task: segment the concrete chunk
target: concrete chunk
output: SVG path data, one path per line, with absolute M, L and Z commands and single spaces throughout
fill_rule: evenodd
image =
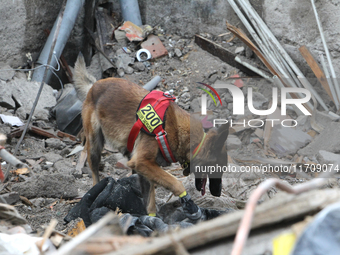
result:
M 321 164 L 340 164 L 340 154 L 335 154 L 324 150 L 320 150 L 318 154 L 318 159 Z
M 272 132 L 271 137 L 269 143 L 270 148 L 276 152 L 279 156 L 283 156 L 292 155 L 296 153 L 299 149 L 305 146 L 309 143 L 311 142 L 312 138 L 310 135 L 299 130 L 296 130 L 292 128 L 287 127 L 283 127 L 278 125 L 274 126 Z
M 237 136 L 233 135 L 229 135 L 227 139 L 227 149 L 230 150 L 235 150 L 239 149 L 242 145 L 242 142 Z
M 335 153 L 339 153 L 340 151 L 340 123 L 338 122 L 331 122 L 324 126 L 324 128 L 321 132 L 314 140 L 314 141 L 304 148 L 299 150 L 298 153 L 301 155 L 311 157 L 316 156 L 319 152 L 321 150 L 325 150 L 329 152 Z
M 73 198 L 77 196 L 78 192 L 77 188 L 75 184 L 75 177 L 71 175 L 63 174 L 56 174 L 37 175 L 33 178 L 21 183 L 16 183 L 12 186 L 12 190 L 18 192 L 19 195 L 27 197 L 28 199 L 40 197 L 53 198 Z

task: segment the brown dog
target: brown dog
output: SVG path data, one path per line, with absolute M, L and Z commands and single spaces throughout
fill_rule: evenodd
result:
M 140 132 L 134 146 L 132 153 L 127 150 L 128 137 L 131 129 L 136 120 L 136 111 L 140 102 L 149 91 L 127 80 L 116 78 L 103 79 L 96 82 L 94 77 L 87 73 L 83 57 L 80 54 L 75 65 L 74 78 L 74 85 L 80 98 L 83 102 L 82 118 L 86 141 L 85 145 L 88 155 L 88 162 L 92 172 L 94 186 L 99 180 L 98 169 L 101 158 L 101 154 L 105 141 L 129 158 L 128 166 L 147 179 L 151 183 L 146 201 L 148 214 L 156 214 L 154 183 L 160 185 L 171 191 L 176 196 L 180 196 L 183 209 L 189 218 L 196 219 L 201 217 L 201 211 L 194 203 L 186 192 L 182 183 L 173 176 L 165 171 L 161 167 L 165 162 L 155 138 L 144 133 Z M 204 133 L 200 120 L 190 118 L 190 114 L 175 104 L 171 102 L 166 113 L 165 129 L 170 147 L 176 159 L 182 164 L 191 161 L 191 152 L 201 143 Z M 227 165 L 227 152 L 224 145 L 227 138 L 229 125 L 223 125 L 218 129 L 212 129 L 208 132 L 200 150 L 195 159 L 195 164 L 205 165 L 210 164 Z M 220 196 L 221 190 L 221 180 L 222 172 L 214 179 L 210 178 L 210 190 L 213 195 Z M 196 180 L 196 188 L 204 191 L 206 175 L 201 175 Z

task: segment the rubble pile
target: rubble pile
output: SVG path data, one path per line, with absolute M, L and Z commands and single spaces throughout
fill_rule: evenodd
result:
M 132 255 L 140 244 L 144 253 L 174 250 L 185 251 L 210 242 L 235 235 L 242 218 L 244 209 L 253 210 L 254 220 L 253 229 L 276 224 L 283 220 L 292 221 L 317 212 L 338 200 L 340 182 L 332 175 L 337 172 L 340 159 L 340 129 L 338 104 L 323 74 L 307 80 L 318 92 L 313 91 L 313 103 L 303 104 L 311 115 L 306 115 L 291 105 L 287 106 L 285 116 L 281 110 L 285 106 L 280 100 L 273 112 L 259 116 L 252 109 L 266 111 L 274 104 L 273 88 L 289 87 L 291 81 L 285 80 L 283 71 L 287 71 L 294 82 L 306 85 L 300 78 L 293 64 L 288 61 L 272 61 L 265 48 L 258 49 L 241 30 L 227 23 L 225 34 L 199 33 L 192 37 L 168 32 L 158 24 L 138 26 L 130 21 L 120 22 L 110 9 L 100 6 L 95 11 L 96 29 L 92 31 L 86 27 L 94 52 L 87 70 L 98 80 L 109 77 L 120 77 L 143 86 L 159 75 L 161 80 L 153 87 L 174 95 L 179 106 L 201 120 L 205 130 L 212 129 L 216 121 L 231 124 L 227 141 L 229 166 L 236 171 L 223 175 L 221 198 L 212 196 L 208 190 L 204 197 L 196 190 L 194 178 L 183 177 L 183 168 L 177 163 L 163 169 L 182 181 L 195 203 L 204 210 L 205 220 L 212 220 L 195 225 L 185 219 L 182 208 L 177 198 L 161 187 L 156 188 L 157 217 L 146 216 L 138 217 L 133 212 L 146 211 L 133 206 L 143 204 L 139 186 L 124 156 L 106 145 L 102 153 L 100 175 L 102 190 L 98 191 L 98 186 L 92 188 L 92 173 L 87 163 L 81 135 L 81 102 L 77 98 L 70 80 L 73 69 L 61 60 L 64 72 L 69 78 L 62 80 L 62 88 L 48 82 L 44 86 L 33 115 L 31 110 L 37 97 L 40 84 L 31 80 L 31 72 L 14 70 L 7 65 L 0 66 L 0 149 L 11 154 L 23 164 L 18 167 L 10 167 L 7 158 L 1 154 L 0 193 L 0 244 L 23 242 L 22 249 L 8 246 L 7 252 L 22 254 L 30 250 L 35 255 L 43 251 L 66 253 L 75 250 L 80 253 L 96 254 L 122 250 Z M 202 116 L 203 89 L 206 84 L 216 89 L 220 101 L 207 97 L 207 114 Z M 232 86 L 245 96 L 239 107 L 244 106 L 244 115 L 235 114 L 236 96 L 222 86 Z M 227 231 L 217 231 L 215 240 L 203 235 L 196 240 L 189 238 L 203 231 L 209 232 L 231 226 Z M 308 55 L 306 49 L 299 49 L 314 73 L 316 60 Z M 246 208 L 247 200 L 255 203 L 253 208 Z M 264 195 L 252 200 L 252 195 L 260 193 Z M 247 98 L 252 91 L 251 109 Z M 80 239 L 87 242 L 81 246 L 76 245 Z M 301 95 L 291 93 L 292 98 L 296 99 Z M 229 0 L 236 13 L 238 7 Z M 305 185 L 303 189 L 296 188 L 296 184 Z M 310 192 L 299 196 L 301 190 Z M 27 133 L 22 142 L 20 138 L 27 131 Z M 254 213 L 256 203 L 261 204 Z M 103 244 L 98 251 L 98 242 Z M 313 190 L 321 187 L 326 188 L 322 190 Z M 173 235 L 178 230 L 178 237 Z M 102 233 L 94 234 L 101 229 Z

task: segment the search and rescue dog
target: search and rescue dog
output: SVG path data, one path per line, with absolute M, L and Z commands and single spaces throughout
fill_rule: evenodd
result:
M 142 176 L 141 180 L 143 197 L 146 204 L 148 213 L 154 215 L 156 211 L 154 184 L 160 185 L 171 191 L 175 196 L 179 196 L 183 208 L 188 218 L 195 220 L 200 219 L 202 214 L 197 205 L 193 202 L 180 181 L 160 167 L 167 164 L 155 137 L 140 131 L 134 144 L 132 152 L 129 151 L 127 145 L 130 132 L 136 121 L 136 110 L 143 99 L 149 92 L 136 84 L 120 78 L 109 78 L 96 81 L 94 77 L 87 73 L 84 58 L 80 54 L 75 65 L 74 78 L 74 83 L 78 96 L 83 102 L 82 118 L 85 137 L 85 146 L 88 156 L 88 163 L 92 171 L 94 186 L 99 180 L 99 165 L 101 158 L 101 154 L 105 141 L 129 158 L 128 166 Z M 163 126 L 170 149 L 175 159 L 183 165 L 187 165 L 192 158 L 191 164 L 202 165 L 213 162 L 222 165 L 227 165 L 227 151 L 225 145 L 230 125 L 223 125 L 219 128 L 213 128 L 205 134 L 200 120 L 191 118 L 190 114 L 171 101 L 166 111 L 166 116 Z M 209 179 L 210 192 L 216 196 L 220 196 L 221 192 L 221 174 Z M 196 188 L 204 194 L 207 175 L 196 176 Z M 193 160 L 192 151 L 196 152 Z M 150 124 L 158 123 L 160 121 L 154 121 Z

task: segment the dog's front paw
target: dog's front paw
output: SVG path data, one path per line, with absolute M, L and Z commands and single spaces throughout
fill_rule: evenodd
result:
M 200 208 L 194 203 L 189 194 L 186 195 L 180 198 L 180 201 L 184 212 L 186 216 L 187 217 L 191 220 L 196 221 L 201 219 L 202 217 L 202 212 Z

